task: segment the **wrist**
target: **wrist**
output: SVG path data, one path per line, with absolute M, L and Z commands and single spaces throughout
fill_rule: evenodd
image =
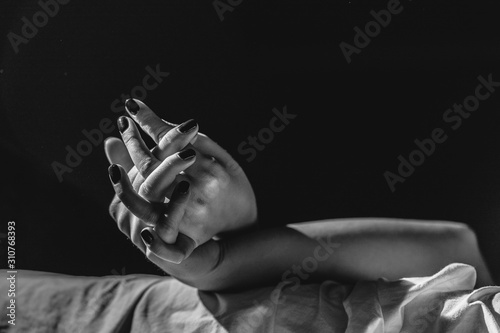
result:
M 218 241 L 210 240 L 196 249 L 197 254 L 188 258 L 176 267 L 172 267 L 171 274 L 172 276 L 181 281 L 198 289 L 210 291 L 217 289 L 221 278 L 219 271 L 220 264 L 223 262 L 225 254 L 225 246 L 223 241 Z

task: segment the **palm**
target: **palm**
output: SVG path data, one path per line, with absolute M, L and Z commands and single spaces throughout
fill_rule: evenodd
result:
M 191 184 L 191 192 L 184 216 L 179 228 L 180 232 L 194 239 L 197 244 L 202 244 L 217 234 L 242 228 L 256 221 L 257 211 L 256 202 L 253 190 L 243 170 L 237 166 L 226 168 L 214 160 L 206 164 L 207 157 L 201 157 L 205 154 L 198 153 L 199 160 L 183 173 L 179 175 L 177 180 L 188 179 Z M 139 229 L 147 225 L 128 212 L 127 208 L 121 202 L 115 202 L 114 208 L 124 212 L 122 219 L 117 219 L 121 229 L 130 237 L 130 230 L 135 228 L 129 224 L 140 224 Z M 134 189 L 138 191 L 144 180 L 135 166 L 127 173 L 130 179 Z M 205 159 L 202 164 L 201 158 Z
M 188 235 L 194 232 L 205 237 L 199 241 L 203 242 L 209 239 L 216 234 L 241 228 L 255 221 L 257 213 L 255 198 L 252 188 L 244 172 L 230 173 L 217 163 L 215 162 L 209 169 L 198 169 L 196 163 L 185 172 L 192 185 L 192 194 L 186 207 L 185 220 L 181 223 L 180 231 Z M 195 170 L 191 171 L 194 166 Z

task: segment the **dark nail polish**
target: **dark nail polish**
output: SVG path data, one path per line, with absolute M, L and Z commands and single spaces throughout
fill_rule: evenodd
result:
M 191 119 L 187 121 L 180 125 L 179 124 L 178 130 L 179 132 L 184 134 L 189 132 L 195 128 L 196 128 L 197 124 L 197 122 L 193 119 Z
M 149 246 L 151 245 L 154 239 L 153 236 L 149 230 L 145 229 L 141 231 L 141 237 L 145 243 Z
M 126 117 L 122 116 L 118 118 L 118 128 L 121 133 L 123 133 L 128 127 L 128 119 Z
M 117 184 L 120 181 L 121 177 L 121 173 L 119 168 L 116 164 L 112 164 L 108 169 L 109 174 L 110 178 L 113 183 L 113 184 Z
M 178 156 L 183 160 L 187 160 L 193 158 L 195 155 L 196 157 L 196 152 L 192 149 L 187 149 L 178 153 Z
M 190 183 L 186 181 L 183 181 L 178 184 L 176 189 L 179 194 L 187 194 L 189 190 L 190 186 Z
M 137 113 L 140 109 L 139 105 L 131 98 L 132 99 L 128 99 L 125 103 L 126 108 L 130 114 L 134 115 L 138 114 Z

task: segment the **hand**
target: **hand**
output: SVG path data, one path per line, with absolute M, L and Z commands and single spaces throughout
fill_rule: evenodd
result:
M 192 286 L 196 286 L 208 276 L 216 268 L 222 253 L 220 243 L 210 240 L 197 247 L 193 239 L 181 233 L 177 234 L 174 244 L 166 243 L 158 234 L 164 234 L 171 235 L 169 225 L 175 224 L 179 222 L 189 197 L 189 187 L 182 184 L 189 184 L 185 181 L 179 182 L 172 193 L 170 203 L 149 203 L 136 193 L 124 169 L 118 165 L 114 164 L 110 166 L 110 176 L 117 195 L 123 202 L 113 201 L 120 230 L 129 236 L 135 244 L 145 253 L 147 258 L 170 275 Z M 148 209 L 147 205 L 152 205 L 151 210 L 148 216 L 157 216 L 154 228 L 149 226 L 146 222 L 138 217 L 149 218 L 140 214 L 144 209 Z M 136 179 L 141 179 L 140 175 L 136 173 Z M 153 184 L 153 191 L 157 186 Z
M 134 123 L 128 118 L 120 118 L 119 123 L 125 145 L 118 139 L 114 138 L 106 140 L 106 153 L 111 163 L 120 163 L 128 173 L 128 177 L 122 177 L 122 182 L 115 186 L 118 196 L 114 198 L 109 211 L 117 222 L 120 229 L 145 253 L 146 249 L 139 235 L 141 230 L 148 225 L 159 226 L 155 228 L 160 238 L 167 243 L 173 243 L 176 239 L 178 231 L 191 238 L 196 246 L 205 242 L 220 232 L 238 229 L 255 222 L 257 213 L 254 193 L 243 171 L 230 155 L 205 135 L 198 133 L 196 123 L 188 122 L 177 127 L 160 119 L 144 103 L 132 101 L 138 110 L 131 115 L 148 135 L 159 145 L 151 152 L 145 146 Z M 173 198 L 173 188 L 187 180 L 191 183 L 190 194 L 174 213 L 168 211 L 169 205 L 163 204 L 165 196 Z M 196 153 L 196 157 L 183 161 L 176 152 L 187 146 L 183 154 Z M 176 261 L 188 252 L 181 245 L 176 256 L 164 259 Z M 171 202 L 169 206 L 176 206 L 175 202 Z M 194 147 L 188 143 L 195 141 Z M 182 134 L 179 128 L 187 132 Z M 131 183 L 127 184 L 129 178 Z

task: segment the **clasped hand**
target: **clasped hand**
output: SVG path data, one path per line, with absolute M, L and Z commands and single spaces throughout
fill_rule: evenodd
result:
M 255 195 L 245 174 L 236 161 L 223 149 L 208 137 L 198 132 L 198 125 L 193 119 L 177 126 L 161 119 L 143 103 L 137 100 L 129 99 L 125 105 L 131 118 L 121 117 L 117 120 L 122 139 L 108 138 L 105 144 L 106 155 L 112 164 L 109 169 L 110 177 L 116 194 L 110 206 L 110 213 L 117 223 L 120 230 L 158 266 L 174 276 L 189 271 L 201 272 L 209 269 L 218 259 L 220 252 L 218 245 L 212 238 L 216 235 L 224 232 L 236 230 L 255 223 L 257 216 Z M 135 122 L 158 144 L 150 151 L 143 141 Z

